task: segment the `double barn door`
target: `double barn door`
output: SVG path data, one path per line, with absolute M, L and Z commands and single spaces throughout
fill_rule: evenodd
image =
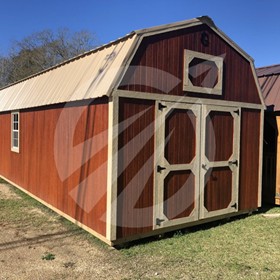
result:
M 157 102 L 156 117 L 156 158 L 154 227 L 155 229 L 189 222 L 238 211 L 238 186 L 239 164 L 240 122 L 240 109 L 236 107 L 213 106 L 181 103 Z

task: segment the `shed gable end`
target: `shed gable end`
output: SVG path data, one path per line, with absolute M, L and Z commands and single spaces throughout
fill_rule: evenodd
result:
M 223 62 L 222 92 L 221 96 L 215 97 L 222 100 L 261 104 L 257 86 L 252 70 L 250 62 L 232 46 L 222 38 L 215 31 L 205 24 L 144 37 L 129 66 L 119 86 L 119 89 L 133 91 L 181 96 L 186 96 L 204 98 L 213 98 L 204 92 L 200 93 L 188 91 L 183 88 L 185 69 L 184 52 L 187 50 L 221 58 Z M 208 40 L 205 41 L 205 35 Z

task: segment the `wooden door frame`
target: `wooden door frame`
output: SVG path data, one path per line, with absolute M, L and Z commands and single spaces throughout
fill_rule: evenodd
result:
M 200 208 L 199 219 L 212 218 L 210 217 L 216 216 L 223 215 L 235 212 L 238 212 L 239 180 L 240 158 L 240 142 L 241 120 L 241 109 L 240 107 L 204 105 L 202 106 L 201 129 L 201 163 L 200 186 Z M 233 137 L 233 153 L 227 161 L 211 162 L 208 160 L 205 154 L 206 140 L 206 121 L 208 114 L 213 111 L 224 112 L 229 112 L 232 116 L 234 120 Z M 207 168 L 212 168 L 214 167 L 228 167 L 233 172 L 232 183 L 232 199 L 228 207 L 223 209 L 208 212 L 204 205 L 205 178 L 207 172 Z M 232 165 L 228 162 L 237 160 L 237 165 Z M 236 208 L 231 206 L 236 205 Z M 204 169 L 205 165 L 208 167 Z
M 199 212 L 199 206 L 200 162 L 200 131 L 201 105 L 197 104 L 162 101 L 156 101 L 155 116 L 155 157 L 154 196 L 154 206 L 153 229 L 156 229 L 173 226 L 198 220 Z M 190 109 L 196 117 L 196 155 L 190 164 L 169 164 L 164 155 L 165 141 L 165 128 L 166 118 L 173 109 Z M 164 208 L 164 180 L 171 171 L 179 171 L 182 170 L 191 170 L 195 177 L 195 205 L 191 214 L 187 217 L 170 220 L 164 215 L 163 206 Z M 165 169 L 160 172 L 157 172 L 157 166 L 164 166 Z

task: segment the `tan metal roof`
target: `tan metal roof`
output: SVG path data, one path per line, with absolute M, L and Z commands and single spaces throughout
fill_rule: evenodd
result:
M 209 17 L 205 16 L 198 18 L 136 31 L 116 41 L 103 46 L 97 49 L 76 57 L 44 71 L 34 75 L 0 90 L 0 111 L 9 111 L 28 108 L 81 100 L 96 98 L 103 96 L 110 96 L 124 72 L 137 48 L 138 44 L 143 37 L 197 25 L 206 24 L 233 47 L 237 51 L 247 59 L 251 64 L 253 69 L 252 58 L 248 55 L 222 32 L 215 25 Z
M 257 69 L 257 73 L 259 82 L 261 88 L 265 103 L 268 109 L 268 110 L 275 111 L 280 111 L 280 65 L 274 65 L 270 66 L 264 67 Z
M 112 87 L 118 74 L 122 69 L 123 64 L 132 46 L 136 39 L 136 34 L 126 37 L 121 40 L 80 56 L 67 62 L 61 64 L 41 73 L 28 78 L 5 88 L 0 91 L 0 111 L 8 111 L 27 108 L 80 100 L 95 98 L 103 96 L 110 95 Z

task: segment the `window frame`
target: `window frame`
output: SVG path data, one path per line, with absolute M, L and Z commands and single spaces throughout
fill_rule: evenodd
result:
M 223 75 L 223 57 L 210 55 L 208 54 L 193 51 L 186 49 L 184 51 L 184 65 L 183 86 L 183 91 L 187 91 L 191 92 L 209 94 L 218 95 L 222 95 Z M 196 86 L 194 86 L 189 78 L 189 65 L 194 58 L 196 58 L 211 61 L 215 63 L 218 69 L 218 80 L 216 85 L 212 88 Z
M 19 153 L 20 143 L 20 115 L 19 111 L 13 111 L 15 112 L 11 112 L 11 151 Z M 17 146 L 13 145 L 15 144 L 14 140 L 16 139 L 15 137 L 15 133 L 17 133 Z M 15 125 L 17 122 L 17 128 L 16 130 Z M 17 120 L 14 119 L 15 116 L 17 116 Z

